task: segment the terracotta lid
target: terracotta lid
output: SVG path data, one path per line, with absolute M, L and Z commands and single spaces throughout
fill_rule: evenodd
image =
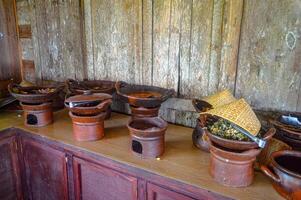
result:
M 72 96 L 66 99 L 65 102 L 68 103 L 72 102 L 81 103 L 86 103 L 98 101 L 99 102 L 103 101 L 107 99 L 111 99 L 112 97 L 111 95 L 104 93 L 93 93 L 89 90 L 86 90 L 82 95 L 78 95 Z

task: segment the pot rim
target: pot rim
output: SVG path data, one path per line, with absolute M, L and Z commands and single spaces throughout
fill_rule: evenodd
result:
M 143 133 L 152 133 L 165 131 L 167 130 L 167 126 L 168 126 L 167 122 L 160 117 L 146 117 L 144 118 L 134 118 L 133 120 L 133 118 L 128 121 L 127 126 L 129 130 Z M 156 130 L 143 130 L 135 128 L 130 125 L 133 121 L 137 120 L 138 121 L 146 121 L 147 123 L 147 119 L 159 120 L 163 125 L 165 127 L 158 127 L 158 129 Z
M 278 164 L 275 160 L 275 158 L 286 155 L 296 156 L 296 153 L 301 159 L 301 152 L 293 150 L 280 150 L 282 151 L 277 151 L 272 153 L 271 156 L 271 162 L 272 166 L 273 166 L 278 169 L 290 175 L 298 178 L 301 179 L 301 174 L 294 173 L 294 172 L 287 169 Z

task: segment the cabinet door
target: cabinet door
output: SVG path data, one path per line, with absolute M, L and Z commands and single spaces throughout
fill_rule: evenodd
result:
M 74 165 L 75 183 L 76 199 L 91 200 L 137 200 L 137 178 L 129 176 L 116 171 L 78 158 L 74 158 Z
M 16 141 L 15 137 L 10 137 L 8 138 L 0 139 L 0 199 L 10 200 L 11 199 L 21 199 L 21 195 L 19 169 L 18 161 L 17 156 Z
M 44 144 L 33 141 L 26 139 L 22 139 L 22 149 L 23 153 L 24 165 L 26 184 L 28 195 L 30 199 L 39 200 L 49 200 L 68 199 L 67 183 L 66 164 L 65 154 L 58 150 L 52 148 Z
M 149 183 L 147 183 L 147 200 L 192 200 L 194 199 L 187 196 L 176 192 L 171 190 L 166 189 L 156 185 Z

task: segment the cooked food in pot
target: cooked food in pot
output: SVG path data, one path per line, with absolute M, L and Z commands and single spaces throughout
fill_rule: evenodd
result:
M 234 128 L 230 122 L 224 119 L 220 118 L 215 122 L 207 127 L 209 131 L 213 134 L 226 139 L 229 139 L 243 141 L 250 141 L 249 138 L 239 131 Z

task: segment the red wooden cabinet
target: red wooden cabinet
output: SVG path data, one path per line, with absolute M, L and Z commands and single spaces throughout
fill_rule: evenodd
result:
M 0 199 L 10 200 L 21 199 L 22 194 L 21 193 L 20 181 L 18 160 L 17 151 L 16 139 L 13 135 L 12 137 L 0 138 Z
M 23 170 L 26 187 L 26 196 L 30 199 L 56 200 L 60 199 L 68 199 L 67 179 L 66 158 L 64 153 L 48 146 L 44 143 L 39 143 L 32 140 L 26 139 L 22 139 L 22 149 L 24 166 Z
M 147 200 L 194 200 L 194 199 L 180 193 L 164 188 L 151 183 L 147 183 Z
M 104 167 L 88 161 L 78 158 L 74 158 L 73 161 L 74 181 L 75 183 L 76 199 L 91 200 L 136 200 L 138 191 L 137 182 L 137 178 L 127 175 L 109 168 Z

